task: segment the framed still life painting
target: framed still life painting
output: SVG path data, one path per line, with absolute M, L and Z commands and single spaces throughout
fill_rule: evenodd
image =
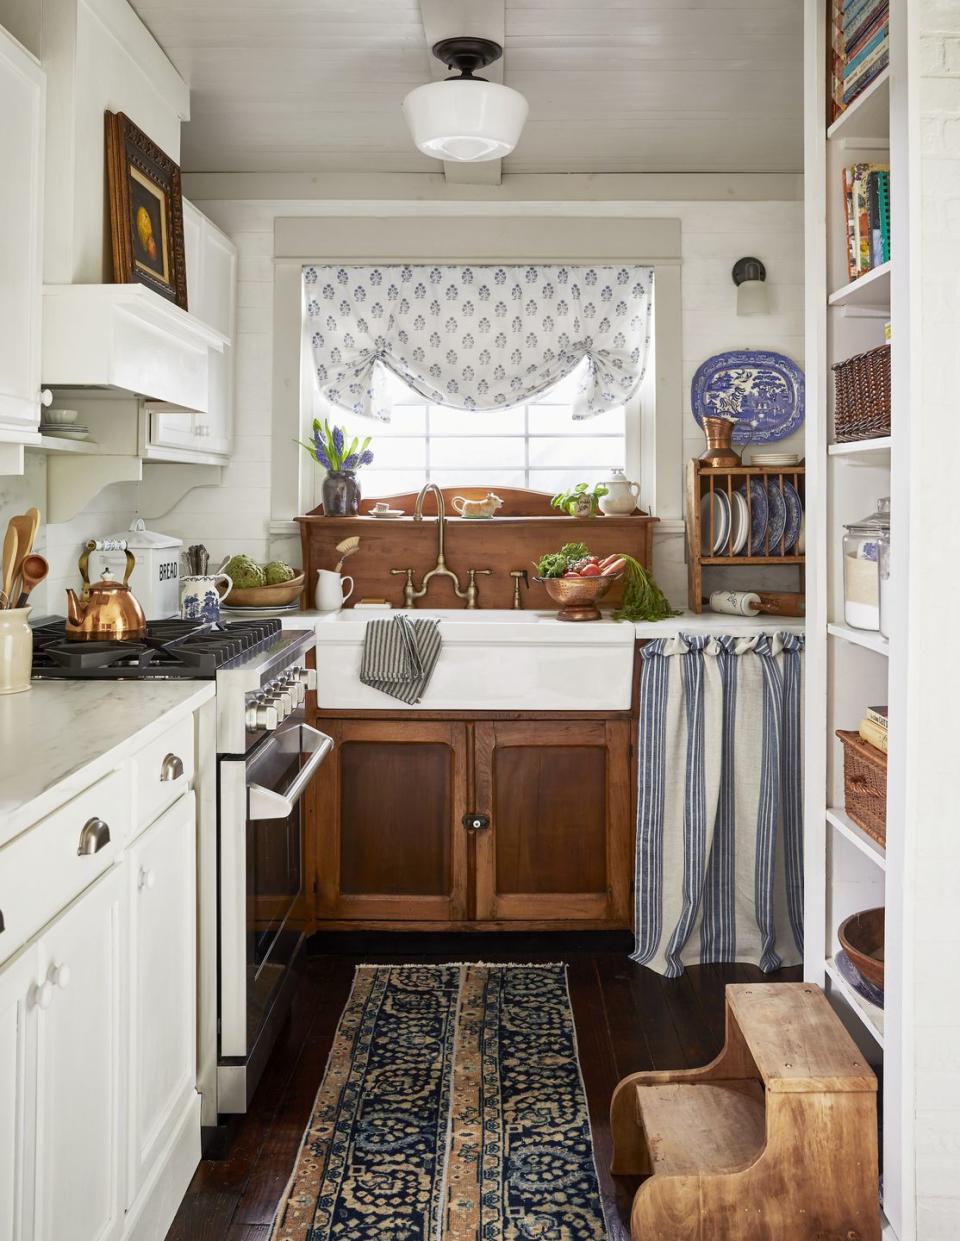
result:
M 113 279 L 119 283 L 141 282 L 186 310 L 187 299 L 180 169 L 157 145 L 124 114 L 106 111 L 105 116 L 105 143 L 108 199 L 113 258 Z

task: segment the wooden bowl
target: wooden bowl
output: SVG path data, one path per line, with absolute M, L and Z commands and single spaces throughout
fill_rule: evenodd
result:
M 282 583 L 250 588 L 234 588 L 221 600 L 226 606 L 233 606 L 267 608 L 289 604 L 299 598 L 304 589 L 305 573 L 301 572 L 294 578 Z
M 588 621 L 602 619 L 597 603 L 608 591 L 613 584 L 621 578 L 622 574 L 581 578 L 546 578 L 538 577 L 533 580 L 543 584 L 551 600 L 562 605 L 557 619 L 568 621 Z
M 884 907 L 879 907 L 851 915 L 840 926 L 838 936 L 841 944 L 851 962 L 864 979 L 880 989 L 884 988 Z

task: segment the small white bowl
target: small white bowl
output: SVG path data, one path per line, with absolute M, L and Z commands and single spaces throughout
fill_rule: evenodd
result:
M 49 408 L 42 411 L 42 420 L 44 424 L 51 425 L 68 425 L 74 423 L 78 417 L 78 411 L 69 409 L 59 409 Z

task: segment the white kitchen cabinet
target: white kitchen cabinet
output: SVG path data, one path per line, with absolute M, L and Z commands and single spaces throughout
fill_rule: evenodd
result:
M 24 1201 L 24 1191 L 32 1176 L 33 1127 L 35 1092 L 34 1056 L 35 1052 L 35 1024 L 31 1014 L 40 973 L 38 948 L 34 945 L 0 973 L 0 1236 L 11 1241 L 20 1241 L 27 1236 L 24 1214 L 29 1212 L 32 1203 Z
M 36 60 L 0 27 L 0 115 L 4 116 L 0 133 L 0 222 L 0 420 L 0 441 L 8 443 L 39 443 L 40 357 L 42 278 L 43 177 L 45 77 Z
M 130 913 L 129 958 L 129 1130 L 127 1181 L 127 1205 L 132 1205 L 196 1095 L 196 930 L 195 883 L 196 861 L 195 797 L 192 792 L 182 797 L 134 842 L 127 854 L 126 877 Z
M 184 199 L 183 207 L 188 306 L 189 312 L 228 340 L 222 350 L 210 348 L 207 378 L 207 410 L 192 414 L 174 407 L 152 404 L 148 408 L 147 455 L 156 457 L 171 449 L 178 459 L 195 459 L 222 458 L 229 455 L 232 444 L 233 407 L 233 339 L 235 333 L 238 255 L 235 244 L 191 203 Z
M 126 896 L 123 867 L 114 867 L 91 887 L 41 935 L 39 945 L 42 988 L 33 1009 L 37 1022 L 36 1081 L 37 1085 L 33 1241 L 109 1241 L 121 1235 L 124 1223 L 124 1184 L 125 1112 L 120 1103 L 124 1096 L 125 1072 L 122 1015 L 125 1006 L 124 963 Z

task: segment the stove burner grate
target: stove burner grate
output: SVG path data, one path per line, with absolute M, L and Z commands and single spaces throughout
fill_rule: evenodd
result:
M 130 641 L 78 641 L 66 639 L 65 623 L 57 622 L 39 626 L 33 631 L 34 645 L 32 675 L 37 678 L 156 679 L 208 679 L 214 677 L 218 668 L 223 668 L 274 640 L 281 632 L 281 622 L 274 617 L 255 621 L 222 622 L 200 625 L 190 621 L 168 620 L 149 622 L 145 637 Z

